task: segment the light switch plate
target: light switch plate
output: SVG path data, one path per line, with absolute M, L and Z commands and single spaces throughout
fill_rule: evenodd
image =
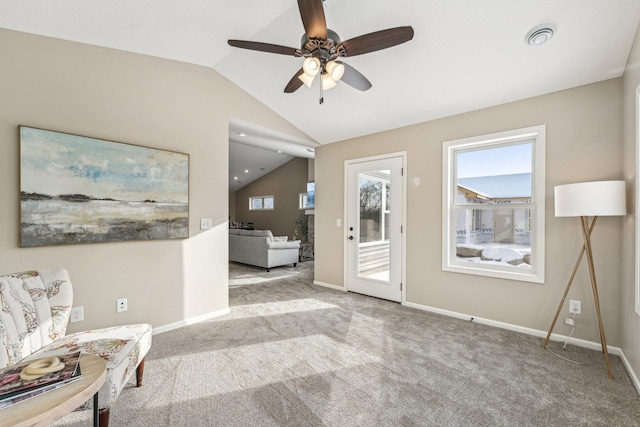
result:
M 212 220 L 211 218 L 201 218 L 201 222 L 200 229 L 202 230 L 206 230 L 211 229 L 213 225 Z

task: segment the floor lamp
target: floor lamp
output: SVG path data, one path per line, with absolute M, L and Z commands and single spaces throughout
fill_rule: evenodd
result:
M 595 305 L 600 334 L 601 343 L 609 378 L 613 378 L 606 342 L 600 309 L 591 242 L 591 233 L 599 216 L 619 216 L 626 215 L 625 181 L 596 181 L 555 186 L 555 217 L 580 217 L 584 242 L 572 273 L 542 347 L 546 348 L 550 337 L 583 256 L 586 252 L 588 268 Z M 590 224 L 589 217 L 593 217 Z

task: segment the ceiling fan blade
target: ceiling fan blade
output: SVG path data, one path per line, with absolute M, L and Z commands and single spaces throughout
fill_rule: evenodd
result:
M 354 68 L 345 63 L 338 61 L 340 63 L 345 67 L 344 73 L 340 81 L 341 81 L 354 88 L 361 91 L 365 91 L 371 88 L 372 86 L 371 82 L 359 72 Z
M 303 85 L 303 82 L 297 77 L 304 73 L 304 71 L 301 67 L 301 69 L 297 71 L 290 81 L 289 81 L 284 90 L 285 93 L 293 93 Z
M 397 27 L 379 31 L 367 34 L 350 39 L 341 43 L 337 47 L 337 51 L 340 56 L 345 57 L 350 57 L 364 54 L 384 49 L 407 42 L 413 38 L 414 32 L 412 26 L 405 26 L 403 27 Z
M 295 56 L 301 56 L 302 54 L 299 49 L 278 45 L 266 43 L 249 41 L 237 40 L 228 40 L 228 44 L 234 47 L 258 51 L 279 54 Z
M 298 0 L 299 9 L 305 31 L 309 38 L 317 38 L 325 40 L 327 39 L 327 29 L 322 0 Z

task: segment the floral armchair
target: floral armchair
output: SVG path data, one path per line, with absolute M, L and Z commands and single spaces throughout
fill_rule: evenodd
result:
M 72 306 L 73 292 L 68 272 L 63 268 L 23 272 L 0 276 L 0 367 L 11 365 L 19 362 L 80 351 L 84 353 L 97 355 L 106 360 L 107 366 L 106 380 L 99 392 L 100 427 L 108 427 L 110 407 L 134 372 L 136 372 L 136 386 L 141 386 L 144 367 L 144 358 L 151 345 L 152 329 L 150 324 L 139 324 L 105 328 L 66 335 L 66 331 Z

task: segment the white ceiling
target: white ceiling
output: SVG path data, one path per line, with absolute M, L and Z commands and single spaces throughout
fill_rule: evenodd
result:
M 236 191 L 296 157 L 314 158 L 315 153 L 314 146 L 316 145 L 303 140 L 252 124 L 233 119 L 229 125 L 229 191 Z
M 411 25 L 415 32 L 414 39 L 402 45 L 345 60 L 368 78 L 374 86 L 369 91 L 360 92 L 344 84 L 325 92 L 324 105 L 319 105 L 318 81 L 309 89 L 304 86 L 292 94 L 284 94 L 283 88 L 302 64 L 299 58 L 233 48 L 227 45 L 227 39 L 258 41 L 299 48 L 303 29 L 296 0 L 185 0 L 178 2 L 171 0 L 0 0 L 0 27 L 177 60 L 212 67 L 292 123 L 320 144 L 325 144 L 487 107 L 617 77 L 623 72 L 640 19 L 640 0 L 396 0 L 325 0 L 325 13 L 328 26 L 345 40 L 367 33 L 397 26 Z M 531 28 L 546 22 L 556 26 L 556 36 L 544 46 L 530 47 L 524 43 L 525 36 Z

